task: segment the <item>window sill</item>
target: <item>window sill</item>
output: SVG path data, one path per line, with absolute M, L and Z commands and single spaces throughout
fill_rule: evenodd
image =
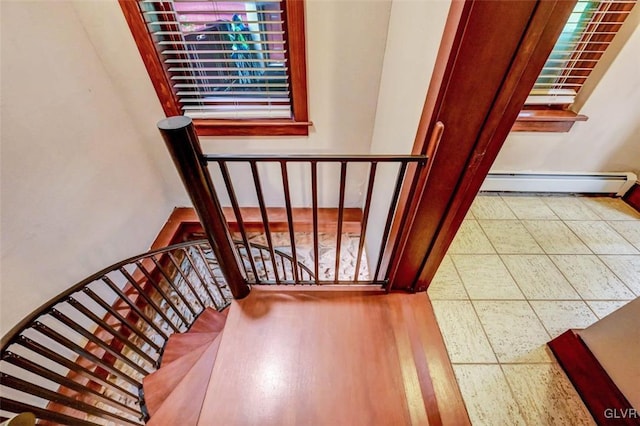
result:
M 568 132 L 576 121 L 586 121 L 589 117 L 567 110 L 521 110 L 511 131 L 520 132 Z
M 311 122 L 298 122 L 291 120 L 276 119 L 270 120 L 226 120 L 204 119 L 194 119 L 193 121 L 196 131 L 199 136 L 308 136 L 309 132 L 309 127 L 314 124 Z

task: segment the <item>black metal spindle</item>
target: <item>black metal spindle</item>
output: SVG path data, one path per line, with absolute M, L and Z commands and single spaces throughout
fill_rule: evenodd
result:
M 70 305 L 110 334 L 116 339 L 133 351 L 152 365 L 155 365 L 157 360 L 153 359 L 138 346 L 129 340 L 127 336 L 125 336 L 101 318 L 96 315 L 76 300 L 71 297 L 66 300 Z
M 245 249 L 247 253 L 255 281 L 259 283 L 259 278 L 250 248 L 249 242 L 245 228 L 241 210 L 238 202 L 232 182 L 226 162 L 222 161 L 218 163 L 223 179 L 232 207 Z
M 79 419 L 77 417 L 73 417 L 32 405 L 17 401 L 8 398 L 0 397 L 0 406 L 2 410 L 17 414 L 24 412 L 31 412 L 39 419 L 54 422 L 57 424 L 65 425 L 84 426 L 101 426 L 100 424 Z
M 395 186 L 388 213 L 386 222 L 381 241 L 380 248 L 378 254 L 377 264 L 374 276 L 374 282 L 378 281 L 380 269 L 381 267 L 385 249 L 390 230 L 393 220 L 396 207 L 407 166 L 407 162 L 403 161 L 400 165 L 397 176 Z
M 188 249 L 182 249 L 182 250 L 192 269 L 198 278 L 208 297 L 212 304 L 215 305 L 215 301 L 211 292 L 209 288 L 209 284 L 204 278 L 197 266 L 195 262 Z
M 180 275 L 200 306 L 205 309 L 207 305 L 204 302 L 198 293 L 195 289 L 191 280 L 188 276 L 183 270 L 179 263 L 175 257 L 172 252 L 168 252 L 167 254 L 171 262 L 175 268 L 179 275 Z
M 371 204 L 377 166 L 377 162 L 372 162 L 371 165 L 369 174 L 368 183 L 365 199 L 365 204 L 364 208 L 360 234 L 358 250 L 355 269 L 354 281 L 359 282 L 359 274 L 361 262 L 365 241 L 368 220 Z
M 194 318 L 197 314 L 184 294 L 179 288 L 176 284 L 174 280 L 156 258 L 155 256 L 152 256 L 151 259 L 154 264 L 169 286 L 173 289 L 175 293 L 180 299 L 190 312 Z
M 341 164 L 340 178 L 339 197 L 339 202 L 337 224 L 336 246 L 335 269 L 334 281 L 337 282 L 339 279 L 339 272 L 341 257 L 341 250 L 342 234 L 344 215 L 344 209 L 347 163 L 343 161 Z
M 260 210 L 262 222 L 265 232 L 267 243 L 271 257 L 271 261 L 274 271 L 276 283 L 280 284 L 280 277 L 277 269 L 275 253 L 269 224 L 269 220 L 267 212 L 259 175 L 256 163 L 257 162 L 253 161 L 250 164 L 255 188 Z
M 137 395 L 123 388 L 117 384 L 104 379 L 92 371 L 84 367 L 80 364 L 66 358 L 37 342 L 24 336 L 19 336 L 16 343 L 33 352 L 68 369 L 81 376 L 104 387 L 126 399 L 137 401 L 138 397 Z
M 88 386 L 84 385 L 52 371 L 39 364 L 17 354 L 8 351 L 3 355 L 2 360 L 22 369 L 51 381 L 59 385 L 77 392 L 84 395 L 87 395 L 101 403 L 106 404 L 116 409 L 134 416 L 140 416 L 139 410 L 134 409 L 126 405 L 119 401 L 110 398 L 102 394 Z
M 91 332 L 90 332 L 61 312 L 56 309 L 52 309 L 50 313 L 51 316 L 66 326 L 74 332 L 84 337 L 89 341 L 109 354 L 124 363 L 128 365 L 133 369 L 144 376 L 151 373 L 150 372 L 136 363 L 132 360 L 113 348 L 108 344 L 99 338 Z
M 174 312 L 185 327 L 190 324 L 186 318 L 163 289 L 147 269 L 141 261 L 138 261 L 135 263 L 139 271 L 141 271 L 147 280 L 147 281 L 158 293 Z
M 119 424 L 123 424 L 140 425 L 140 423 L 110 412 L 93 406 L 60 393 L 55 392 L 13 376 L 4 373 L 0 373 L 0 380 L 3 385 L 35 396 L 41 398 L 61 404 L 103 419 L 108 419 L 119 422 Z
M 138 327 L 123 316 L 116 310 L 112 306 L 108 304 L 103 300 L 89 288 L 86 288 L 82 290 L 86 294 L 93 300 L 110 314 L 119 320 L 121 324 L 125 325 L 129 330 L 156 350 L 156 352 L 160 352 L 161 348 L 157 344 L 141 331 Z
M 296 264 L 298 263 L 297 257 L 295 233 L 294 228 L 294 221 L 293 216 L 288 174 L 287 168 L 287 164 L 284 160 L 280 162 L 283 187 L 284 191 L 286 215 L 287 215 L 287 222 L 290 240 L 293 259 Z M 298 282 L 299 278 L 297 269 L 293 268 L 294 281 Z
M 217 292 L 221 300 L 225 299 L 221 289 L 225 286 L 221 285 L 216 276 L 214 271 L 211 267 L 201 245 L 197 245 L 196 247 L 201 257 L 207 268 L 212 279 Z M 216 308 L 218 309 L 222 306 L 218 306 L 216 301 Z
M 134 386 L 139 388 L 142 384 L 141 381 L 126 374 L 122 371 L 114 367 L 107 362 L 96 356 L 65 337 L 61 335 L 41 322 L 36 321 L 33 327 L 37 331 L 61 345 L 92 362 L 101 368 Z
M 311 161 L 311 174 L 312 196 L 312 209 L 313 231 L 313 249 L 314 265 L 315 283 L 319 285 L 319 243 L 318 208 L 318 193 L 317 170 L 317 161 Z
M 131 286 L 135 288 L 138 293 L 146 302 L 175 332 L 179 332 L 179 328 L 170 320 L 166 314 L 152 299 L 142 288 L 134 278 L 123 268 L 119 268 L 120 273 L 124 276 Z
M 168 340 L 168 336 L 161 328 L 156 325 L 154 320 L 148 317 L 136 304 L 132 302 L 124 292 L 107 276 L 103 276 L 102 281 L 106 283 L 112 291 L 114 291 L 119 297 L 119 299 L 126 303 L 135 313 L 137 316 L 145 322 L 159 334 L 164 340 Z

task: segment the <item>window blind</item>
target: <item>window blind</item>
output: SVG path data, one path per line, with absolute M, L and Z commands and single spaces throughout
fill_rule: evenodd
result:
M 635 4 L 637 0 L 579 0 L 577 3 L 530 93 L 525 105 L 569 105 L 573 103 L 578 92 L 610 44 Z
M 246 119 L 291 118 L 292 114 L 284 4 L 283 0 L 239 1 L 180 1 L 140 0 L 138 4 L 161 61 L 169 78 L 172 89 L 184 114 L 193 118 Z

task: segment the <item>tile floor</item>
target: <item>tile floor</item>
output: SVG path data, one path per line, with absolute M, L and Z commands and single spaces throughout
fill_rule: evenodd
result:
M 564 196 L 536 196 L 484 194 L 476 199 L 429 289 L 429 294 L 473 425 L 594 425 L 594 421 L 545 344 L 570 328 L 585 328 L 640 295 L 640 215 L 619 199 Z

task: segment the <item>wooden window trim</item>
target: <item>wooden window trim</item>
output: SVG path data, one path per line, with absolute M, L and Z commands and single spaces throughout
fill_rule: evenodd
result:
M 593 19 L 587 27 L 586 32 L 616 32 L 612 34 L 598 34 L 590 35 L 586 40 L 584 34 L 579 43 L 584 51 L 573 54 L 570 60 L 574 67 L 562 76 L 578 80 L 575 83 L 584 84 L 593 69 L 599 63 L 592 60 L 600 60 L 607 49 L 607 45 L 601 43 L 610 43 L 618 33 L 625 20 L 626 16 L 615 12 L 629 12 L 634 7 L 634 3 L 604 3 L 599 6 L 598 12 L 607 12 L 593 15 L 602 17 L 597 21 Z M 512 129 L 516 132 L 568 132 L 577 121 L 586 121 L 588 117 L 569 110 L 570 105 L 566 105 L 563 109 L 555 109 L 559 107 L 526 108 L 521 111 Z
M 576 121 L 586 121 L 588 117 L 569 110 L 558 110 L 547 108 L 549 109 L 525 109 L 520 112 L 516 121 L 511 131 L 522 132 L 568 132 L 573 126 Z
M 232 119 L 194 119 L 194 125 L 199 136 L 308 136 L 309 127 L 313 125 L 308 116 L 304 7 L 304 0 L 283 0 L 286 27 L 285 38 L 288 47 L 286 54 L 290 65 L 291 105 L 293 119 L 283 119 L 238 120 Z M 157 52 L 153 41 L 148 32 L 136 0 L 118 0 L 164 112 L 167 117 L 182 115 L 179 102 L 173 91 L 164 65 Z

